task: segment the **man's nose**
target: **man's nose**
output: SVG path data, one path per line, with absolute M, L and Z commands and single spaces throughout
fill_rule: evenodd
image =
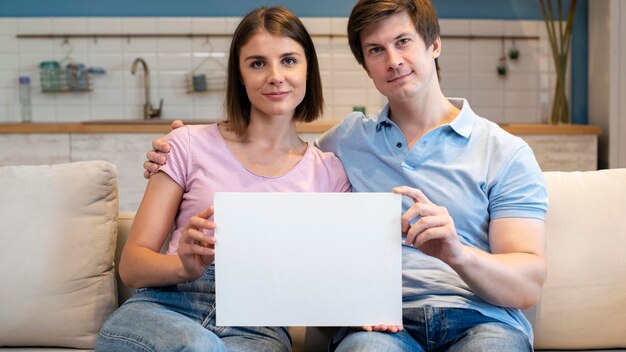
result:
M 388 70 L 394 70 L 403 65 L 403 60 L 402 56 L 395 50 L 391 49 L 387 51 L 387 62 Z

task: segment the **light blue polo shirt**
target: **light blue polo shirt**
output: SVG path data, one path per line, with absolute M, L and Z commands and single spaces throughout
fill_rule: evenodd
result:
M 333 152 L 342 161 L 354 192 L 389 192 L 395 187 L 405 185 L 418 188 L 434 203 L 447 208 L 455 223 L 458 234 L 463 243 L 490 252 L 488 237 L 489 222 L 493 219 L 514 217 L 543 219 L 547 210 L 547 194 L 543 176 L 531 149 L 521 138 L 511 135 L 496 124 L 476 115 L 465 99 L 449 99 L 461 112 L 451 123 L 440 126 L 424 135 L 411 149 L 407 148 L 407 142 L 397 125 L 389 119 L 389 105 L 385 106 L 376 116 L 365 117 L 362 113 L 352 113 L 340 124 L 327 132 L 317 142 L 322 150 Z M 531 326 L 520 310 L 493 306 L 475 295 L 457 274 L 445 263 L 414 248 L 403 245 L 403 307 L 424 306 L 470 308 L 525 331 L 532 343 Z M 412 205 L 412 201 L 404 197 L 403 212 Z

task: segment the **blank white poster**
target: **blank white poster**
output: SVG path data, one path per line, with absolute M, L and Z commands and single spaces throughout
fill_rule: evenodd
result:
M 389 193 L 215 193 L 216 251 L 215 262 L 216 284 L 216 323 L 220 326 L 355 326 L 385 324 L 402 324 L 401 195 Z

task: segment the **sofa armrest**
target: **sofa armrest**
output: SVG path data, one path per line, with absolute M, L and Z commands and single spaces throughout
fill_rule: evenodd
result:
M 117 243 L 115 257 L 115 268 L 117 283 L 118 304 L 120 305 L 133 295 L 135 289 L 124 284 L 119 275 L 119 264 L 122 251 L 125 244 L 128 238 L 135 214 L 134 212 L 119 212 L 118 224 Z

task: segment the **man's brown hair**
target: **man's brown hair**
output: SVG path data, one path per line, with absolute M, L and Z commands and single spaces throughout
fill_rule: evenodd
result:
M 412 21 L 417 32 L 425 42 L 427 49 L 440 35 L 440 29 L 437 15 L 435 9 L 430 0 L 360 0 L 354 7 L 350 15 L 347 28 L 349 45 L 358 63 L 367 69 L 364 62 L 364 55 L 361 43 L 360 35 L 364 28 L 379 21 L 387 18 L 392 15 L 406 11 Z

